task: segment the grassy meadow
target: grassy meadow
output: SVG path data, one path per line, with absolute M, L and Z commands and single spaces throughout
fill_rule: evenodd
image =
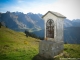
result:
M 26 37 L 24 33 L 22 32 L 17 32 L 10 29 L 6 28 L 2 26 L 0 29 L 0 60 L 33 60 L 33 58 L 39 53 L 38 49 L 39 51 L 39 41 L 41 40 L 37 39 L 30 37 Z M 64 44 L 64 49 L 63 54 L 55 57 L 55 59 L 60 58 L 80 58 L 80 45 L 78 44 Z M 39 57 L 35 60 L 39 59 L 37 60 L 43 60 L 45 59 L 40 59 Z
M 24 33 L 20 32 L 16 32 L 12 30 L 8 29 L 4 27 L 0 28 L 0 60 L 31 60 L 37 53 L 38 55 L 38 48 L 39 40 L 31 37 L 26 37 Z

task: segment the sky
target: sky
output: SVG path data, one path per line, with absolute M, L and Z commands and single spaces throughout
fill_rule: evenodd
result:
M 74 19 L 80 19 L 80 0 L 0 0 L 0 12 L 5 13 L 7 11 L 14 12 L 19 11 L 17 12 L 22 12 L 26 14 L 29 12 L 35 13 L 39 13 L 44 15 L 46 12 L 51 11 L 57 12 L 62 14 L 63 15 L 67 17 L 67 19 L 73 20 Z

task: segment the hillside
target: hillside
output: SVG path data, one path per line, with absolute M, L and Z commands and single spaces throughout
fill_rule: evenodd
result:
M 20 32 L 16 32 L 12 30 L 8 29 L 4 27 L 1 27 L 0 30 L 0 60 L 27 60 L 25 59 L 30 60 L 37 54 L 38 54 L 38 48 L 39 40 L 31 37 L 26 37 L 24 33 Z
M 41 56 L 37 56 L 39 52 L 38 49 L 39 51 L 39 42 L 40 40 L 30 37 L 26 37 L 24 33 L 20 32 L 17 32 L 9 29 L 2 26 L 0 29 L 0 60 L 45 60 L 43 59 L 47 60 L 44 58 L 39 57 Z M 62 55 L 59 55 L 55 57 L 55 60 L 61 58 L 68 58 L 66 57 L 71 58 L 80 58 L 80 45 L 78 44 L 64 44 L 64 51 Z

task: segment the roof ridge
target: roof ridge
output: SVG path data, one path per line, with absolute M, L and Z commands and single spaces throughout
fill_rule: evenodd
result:
M 58 17 L 65 18 L 67 18 L 65 16 L 57 12 L 49 11 L 42 17 L 42 18 L 50 12 L 52 14 Z

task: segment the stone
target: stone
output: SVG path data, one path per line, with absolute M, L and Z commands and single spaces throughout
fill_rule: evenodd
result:
M 53 57 L 62 52 L 63 50 L 63 42 L 58 42 L 52 41 L 54 42 L 47 40 L 48 41 L 44 40 L 40 42 L 39 47 L 39 54 L 47 58 L 48 57 Z

